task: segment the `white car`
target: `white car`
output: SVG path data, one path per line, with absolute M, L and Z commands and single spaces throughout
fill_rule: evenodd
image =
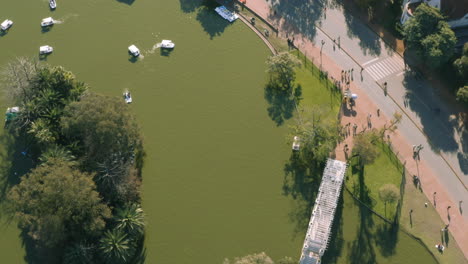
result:
M 52 17 L 49 17 L 42 19 L 41 24 L 42 27 L 45 27 L 53 25 L 55 22 Z
M 140 54 L 140 50 L 134 45 L 132 45 L 128 47 L 128 50 L 133 56 L 138 57 Z
M 8 19 L 7 19 L 1 23 L 0 26 L 1 30 L 5 31 L 10 28 L 13 24 L 13 21 Z
M 53 52 L 53 47 L 46 45 L 45 46 L 41 46 L 39 50 L 39 52 L 41 55 L 45 54 L 49 54 Z
M 175 47 L 175 43 L 174 43 L 170 40 L 162 40 L 161 45 L 162 49 L 163 48 L 171 49 Z

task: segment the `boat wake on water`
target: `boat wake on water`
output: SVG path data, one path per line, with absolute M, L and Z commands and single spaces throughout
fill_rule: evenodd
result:
M 146 52 L 146 53 L 153 54 L 157 49 L 161 47 L 161 43 L 155 43 L 157 44 L 153 45 L 151 49 L 147 51 Z
M 66 20 L 70 19 L 71 18 L 78 17 L 78 14 L 70 14 L 68 15 L 67 15 L 63 17 L 56 20 L 54 20 L 55 24 L 62 24 L 66 22 Z

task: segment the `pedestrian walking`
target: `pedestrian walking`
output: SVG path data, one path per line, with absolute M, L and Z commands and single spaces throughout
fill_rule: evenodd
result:
M 380 109 L 377 109 L 377 115 L 379 118 L 380 114 Z

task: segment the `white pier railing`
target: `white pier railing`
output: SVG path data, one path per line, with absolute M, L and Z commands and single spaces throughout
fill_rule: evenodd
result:
M 321 263 L 321 258 L 328 246 L 333 221 L 335 212 L 340 195 L 345 173 L 347 166 L 345 162 L 329 159 L 328 160 L 323 175 L 321 183 L 312 213 L 305 239 L 300 260 L 300 264 L 317 264 Z

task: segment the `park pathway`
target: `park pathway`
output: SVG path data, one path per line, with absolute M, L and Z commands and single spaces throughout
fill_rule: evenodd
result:
M 354 80 L 351 84 L 351 91 L 359 96 L 354 113 L 343 117 L 342 124 L 358 124 L 358 133 L 367 127 L 367 119 L 370 114 L 372 127 L 380 127 L 387 123 L 396 111 L 404 115 L 397 131 L 389 135 L 393 148 L 399 155 L 411 175 L 418 175 L 424 192 L 429 200 L 433 201 L 433 193 L 437 193 L 437 211 L 445 223 L 450 225 L 450 230 L 466 257 L 468 257 L 468 214 L 463 215 L 462 211 L 468 212 L 468 192 L 466 186 L 468 180 L 457 160 L 457 150 L 464 152 L 456 140 L 450 140 L 454 134 L 452 124 L 447 125 L 448 120 L 440 120 L 427 104 L 440 105 L 435 94 L 422 95 L 418 89 L 430 84 L 407 72 L 401 57 L 390 49 L 377 35 L 356 19 L 345 13 L 340 6 L 325 8 L 321 6 L 323 14 L 313 22 L 319 24 L 306 27 L 294 24 L 303 20 L 308 24 L 312 23 L 307 19 L 299 18 L 278 10 L 274 11 L 266 0 L 249 0 L 247 6 L 279 29 L 281 35 L 286 38 L 294 39 L 294 44 L 315 63 L 337 80 L 341 80 L 341 71 L 353 69 Z M 412 145 L 420 145 L 424 146 L 420 162 L 412 158 Z M 337 159 L 345 160 L 343 147 L 346 143 L 351 147 L 351 136 L 337 148 Z M 388 82 L 388 94 L 383 92 L 383 81 Z M 436 144 L 443 155 L 430 147 Z M 436 113 L 448 111 L 441 105 Z M 444 141 L 450 141 L 450 148 L 443 145 Z M 305 8 L 297 7 L 296 10 L 303 12 Z M 351 35 L 348 26 L 355 28 Z M 365 68 L 361 76 L 360 67 Z M 380 115 L 376 115 L 378 108 Z M 448 211 L 449 206 L 454 209 Z M 408 91 L 409 87 L 414 90 Z

